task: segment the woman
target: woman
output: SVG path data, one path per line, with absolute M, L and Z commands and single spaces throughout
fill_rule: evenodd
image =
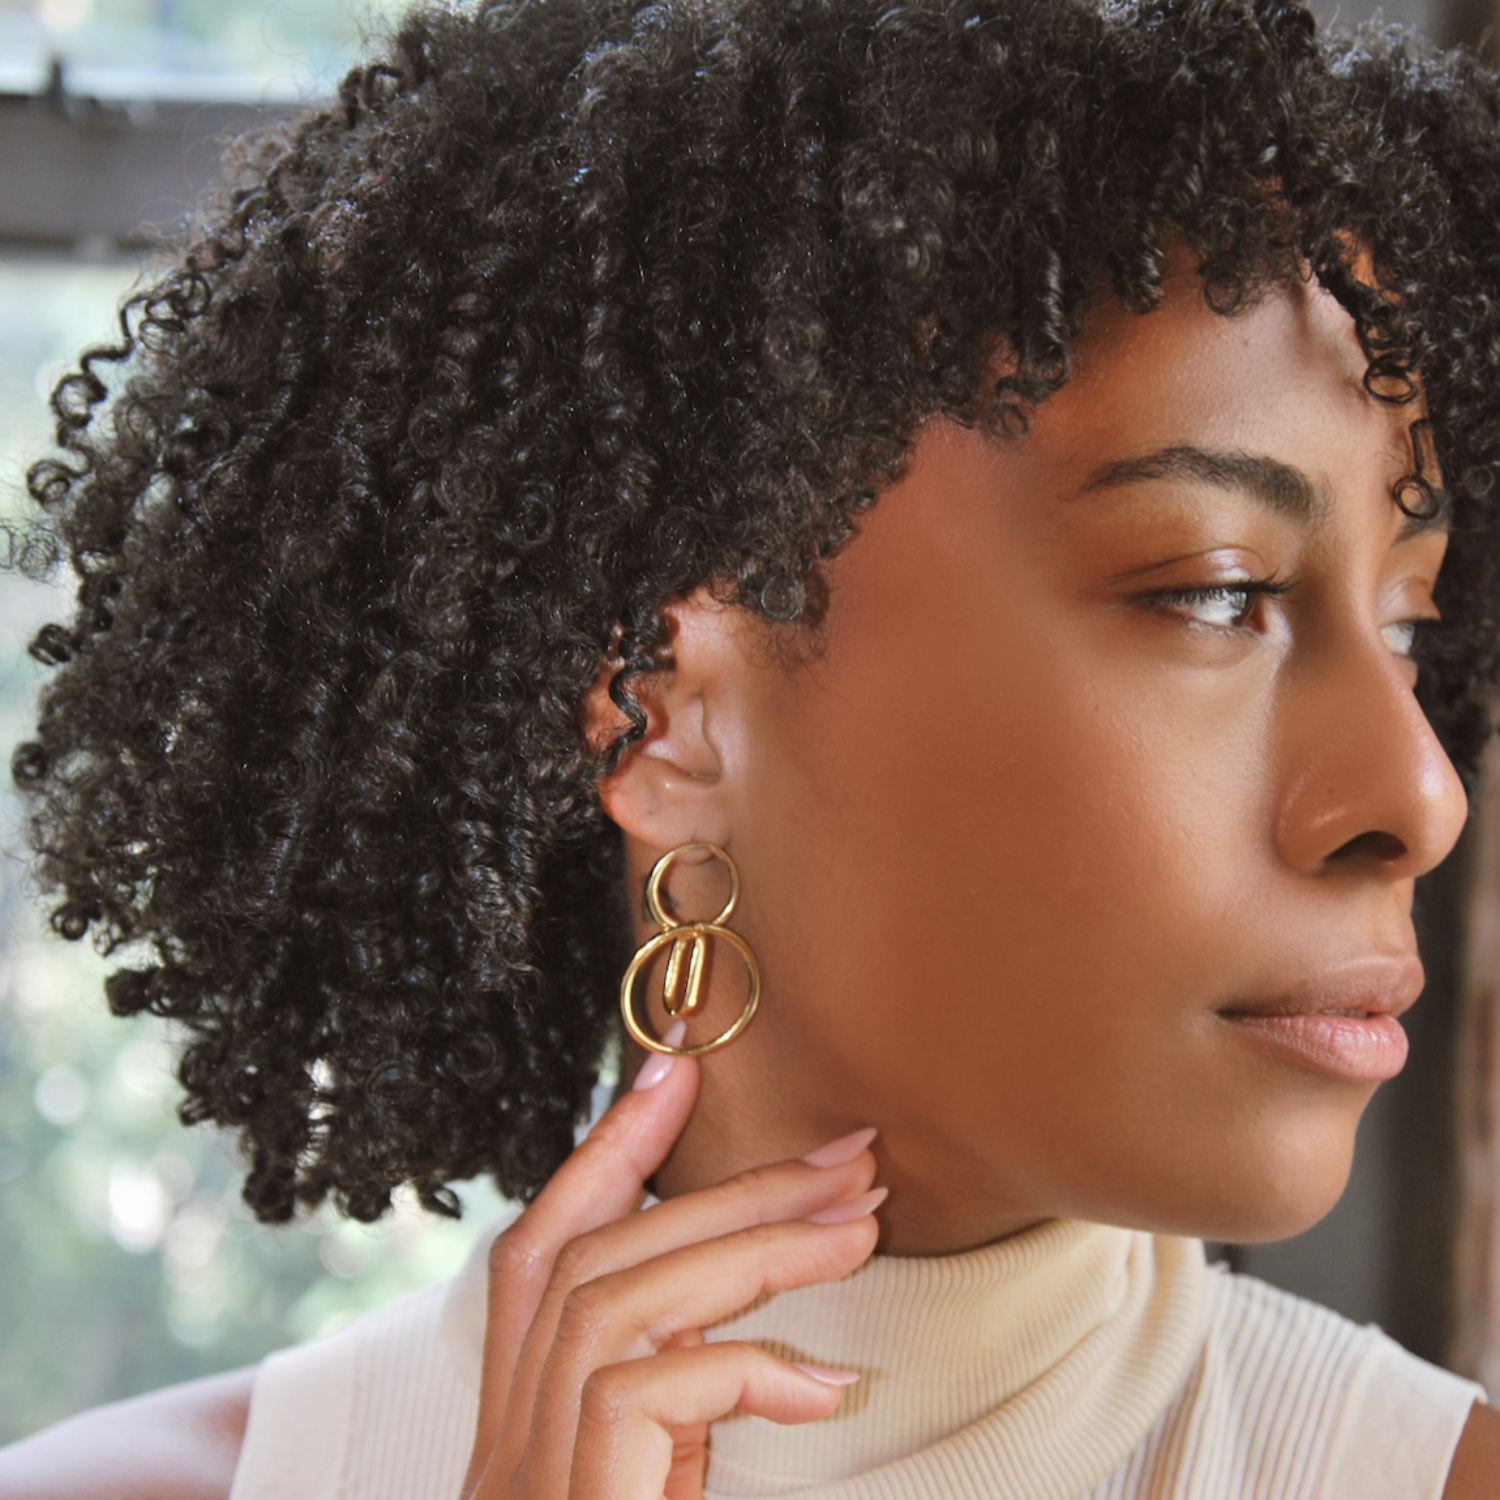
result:
M 1422 987 L 1409 916 L 1413 882 L 1453 847 L 1494 681 L 1500 328 L 1500 89 L 1477 65 L 1378 37 L 1335 48 L 1289 3 L 786 0 L 666 5 L 513 0 L 455 13 L 424 9 L 330 107 L 242 155 L 176 270 L 130 305 L 126 338 L 58 392 L 63 458 L 31 481 L 82 581 L 78 617 L 36 643 L 56 665 L 36 739 L 15 757 L 59 931 L 135 955 L 108 983 L 111 1005 L 183 1023 L 185 1116 L 241 1129 L 255 1211 L 274 1222 L 326 1198 L 373 1219 L 402 1181 L 450 1211 L 448 1182 L 486 1170 L 532 1205 L 460 1279 L 261 1368 L 65 1423 L 0 1460 L 8 1494 L 591 1496 L 1480 1496 L 1495 1492 L 1500 1425 L 1473 1387 L 1314 1307 L 1204 1268 L 1198 1236 L 1247 1241 L 1297 1233 L 1337 1199 L 1363 1105 L 1406 1054 L 1398 1017 Z M 623 1033 L 626 1092 L 570 1158 L 596 1073 Z

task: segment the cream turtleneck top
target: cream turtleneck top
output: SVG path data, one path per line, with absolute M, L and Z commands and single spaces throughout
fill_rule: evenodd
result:
M 737 1414 L 712 1428 L 708 1500 L 1270 1500 L 1438 1500 L 1458 1436 L 1479 1388 L 1414 1358 L 1381 1334 L 1251 1280 L 1205 1267 L 1199 1243 L 1061 1220 L 972 1253 L 932 1258 L 877 1257 L 843 1282 L 778 1293 L 707 1333 L 710 1338 L 747 1338 L 804 1361 L 857 1369 L 862 1377 L 829 1420 L 789 1428 Z M 272 1357 L 259 1370 L 231 1500 L 456 1500 L 473 1434 L 485 1312 L 485 1235 L 458 1279 L 403 1299 L 328 1338 Z
M 816 1424 L 783 1427 L 755 1417 L 730 1418 L 714 1430 L 709 1489 L 727 1500 L 754 1500 L 815 1490 L 849 1498 L 1022 1494 L 1039 1499 L 1079 1495 L 1119 1464 L 1144 1436 L 1171 1399 L 1197 1352 L 1206 1290 L 1198 1242 L 1166 1240 L 1078 1222 L 1055 1222 L 976 1252 L 937 1258 L 876 1257 L 843 1283 L 787 1291 L 710 1332 L 710 1337 L 757 1341 L 790 1358 L 856 1370 L 862 1377 L 833 1417 Z

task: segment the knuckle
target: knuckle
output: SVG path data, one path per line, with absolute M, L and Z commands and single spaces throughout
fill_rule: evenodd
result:
M 737 1201 L 742 1204 L 749 1214 L 758 1219 L 761 1213 L 775 1200 L 785 1196 L 786 1186 L 784 1179 L 774 1166 L 759 1165 L 740 1173 L 726 1185 L 731 1188 Z
M 615 1317 L 614 1297 L 607 1281 L 595 1279 L 573 1286 L 565 1295 L 559 1320 L 558 1338 L 570 1342 L 591 1342 L 610 1326 Z
M 630 1418 L 636 1410 L 634 1391 L 627 1373 L 621 1365 L 609 1365 L 592 1371 L 583 1384 L 580 1399 L 580 1424 L 589 1428 L 606 1428 L 616 1426 Z
M 773 1246 L 780 1246 L 803 1237 L 801 1224 L 795 1221 L 766 1221 L 751 1225 L 741 1232 L 746 1239 L 755 1244 L 769 1248 Z
M 600 1246 L 593 1235 L 584 1235 L 569 1241 L 560 1249 L 555 1263 L 553 1277 L 555 1283 L 568 1287 L 575 1287 L 595 1279 L 601 1272 Z
M 491 1286 L 512 1286 L 528 1278 L 533 1274 L 541 1258 L 537 1249 L 524 1234 L 513 1228 L 498 1236 L 490 1245 L 487 1256 L 487 1274 Z

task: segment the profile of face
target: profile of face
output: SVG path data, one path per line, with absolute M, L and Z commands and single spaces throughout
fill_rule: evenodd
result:
M 1191 267 L 1175 266 L 1160 310 L 1140 316 L 1101 300 L 1076 347 L 1076 374 L 1013 440 L 935 420 L 916 440 L 909 465 L 830 566 L 828 612 L 814 639 L 790 647 L 745 612 L 700 593 L 669 608 L 671 667 L 644 689 L 650 728 L 602 788 L 605 808 L 624 831 L 635 888 L 661 851 L 700 838 L 731 849 L 744 885 L 733 924 L 758 953 L 766 984 L 760 1014 L 741 1040 L 705 1062 L 699 1109 L 657 1185 L 681 1191 L 867 1124 L 879 1127 L 884 1248 L 924 1254 L 973 1246 L 1056 1214 L 1242 1242 L 1296 1233 L 1327 1211 L 1343 1188 L 1361 1110 L 1406 1054 L 1397 1017 L 1422 988 L 1410 914 L 1414 880 L 1450 851 L 1466 814 L 1464 792 L 1414 699 L 1413 627 L 1428 618 L 1446 537 L 1393 503 L 1394 484 L 1413 469 L 1412 408 L 1374 401 L 1361 385 L 1365 364 L 1349 317 L 1316 285 L 1289 284 L 1232 319 L 1209 310 Z M 726 1026 L 744 995 L 737 963 L 717 960 L 701 1034 Z M 674 872 L 672 897 L 684 911 L 717 905 L 719 871 L 707 864 Z

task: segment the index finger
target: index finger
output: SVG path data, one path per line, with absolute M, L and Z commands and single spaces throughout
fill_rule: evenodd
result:
M 642 1197 L 646 1181 L 666 1158 L 689 1117 L 697 1097 L 699 1069 L 695 1058 L 659 1057 L 650 1059 L 635 1083 L 602 1116 L 508 1233 L 532 1251 L 547 1254 L 550 1261 L 568 1241 L 632 1212 Z M 657 1065 L 654 1080 L 647 1082 L 653 1063 Z
M 644 1068 L 635 1086 L 608 1109 L 519 1219 L 494 1242 L 489 1257 L 487 1314 L 480 1402 L 480 1434 L 496 1432 L 509 1395 L 519 1354 L 562 1247 L 585 1233 L 632 1213 L 642 1198 L 645 1182 L 663 1162 L 690 1115 L 697 1096 L 700 1069 L 693 1058 L 659 1058 L 652 1083 Z

